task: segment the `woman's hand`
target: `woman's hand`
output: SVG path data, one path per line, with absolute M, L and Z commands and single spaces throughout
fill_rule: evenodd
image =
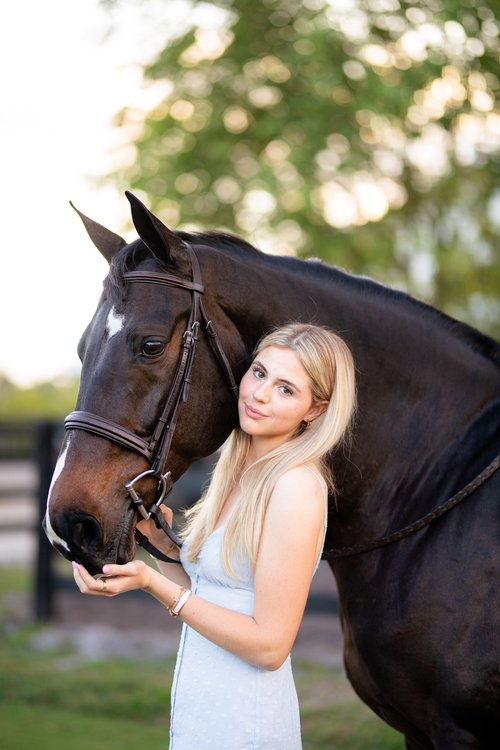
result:
M 150 567 L 142 561 L 134 561 L 124 565 L 108 564 L 103 566 L 104 577 L 96 579 L 80 564 L 75 562 L 72 563 L 75 582 L 82 593 L 87 595 L 104 596 L 109 598 L 125 592 L 141 588 L 154 597 L 169 610 L 182 590 L 181 587 L 188 588 L 190 579 L 177 583 Z
M 140 532 L 158 549 L 166 555 L 174 559 L 179 559 L 179 547 L 173 543 L 163 530 L 157 528 L 152 518 L 145 520 L 138 521 L 136 528 Z M 173 520 L 173 510 L 161 504 L 160 510 L 169 526 L 172 526 Z
M 111 597 L 131 590 L 140 589 L 149 590 L 152 575 L 154 571 L 145 563 L 137 560 L 124 565 L 108 564 L 103 566 L 104 577 L 95 579 L 80 563 L 72 562 L 74 579 L 82 594 Z

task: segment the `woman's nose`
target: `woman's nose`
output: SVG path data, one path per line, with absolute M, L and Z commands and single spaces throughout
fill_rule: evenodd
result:
M 263 402 L 267 402 L 269 398 L 268 389 L 265 383 L 260 383 L 254 391 L 254 396 L 256 400 Z

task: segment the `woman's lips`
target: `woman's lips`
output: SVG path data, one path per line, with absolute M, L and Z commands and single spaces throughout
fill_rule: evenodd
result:
M 253 419 L 262 419 L 266 417 L 267 416 L 256 409 L 252 407 L 247 404 L 245 404 L 245 411 L 247 415 L 248 416 Z

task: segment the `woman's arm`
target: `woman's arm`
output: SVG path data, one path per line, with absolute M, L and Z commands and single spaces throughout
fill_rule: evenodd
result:
M 190 578 L 189 577 L 182 566 L 174 563 L 166 563 L 158 560 L 154 560 L 160 573 L 163 577 L 185 588 L 189 588 L 191 584 Z M 169 552 L 169 556 L 172 556 Z
M 141 520 L 137 525 L 137 529 L 159 550 L 172 559 L 179 559 L 180 555 L 179 547 L 172 542 L 162 529 L 158 529 L 151 518 L 147 520 Z M 155 559 L 155 562 L 161 574 L 182 587 L 189 588 L 191 581 L 181 565 L 174 563 L 168 563 Z M 171 508 L 161 505 L 160 510 L 169 526 L 173 526 L 173 512 Z
M 287 657 L 292 647 L 299 628 L 308 595 L 312 573 L 322 544 L 324 516 L 324 500 L 321 487 L 317 479 L 305 467 L 296 467 L 279 479 L 269 504 L 263 529 L 254 578 L 255 594 L 253 615 L 249 616 L 216 605 L 192 594 L 182 608 L 180 616 L 187 624 L 214 643 L 252 663 L 270 670 L 277 669 Z M 179 592 L 179 585 L 139 561 L 122 566 L 108 565 L 102 570 L 113 577 L 107 580 L 105 593 L 102 581 L 95 581 L 83 568 L 75 569 L 75 579 L 83 593 L 114 595 L 133 588 L 142 587 L 170 609 Z

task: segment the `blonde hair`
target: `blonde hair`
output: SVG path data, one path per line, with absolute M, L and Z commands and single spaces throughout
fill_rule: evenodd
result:
M 292 438 L 262 456 L 242 473 L 252 439 L 238 427 L 231 434 L 222 449 L 208 487 L 200 500 L 185 513 L 187 522 L 181 534 L 184 539 L 189 536 L 188 559 L 194 562 L 208 536 L 213 532 L 225 502 L 238 483 L 240 491 L 225 523 L 221 552 L 222 564 L 229 576 L 237 577 L 236 569 L 248 561 L 255 566 L 264 519 L 270 498 L 277 481 L 285 472 L 296 466 L 312 463 L 319 467 L 330 489 L 334 489 L 333 478 L 326 464 L 326 456 L 348 433 L 356 403 L 355 386 L 355 370 L 352 355 L 346 343 L 331 330 L 310 324 L 292 323 L 273 331 L 260 340 L 254 352 L 254 357 L 269 346 L 288 348 L 295 352 L 311 381 L 313 404 L 325 401 L 329 402 L 325 411 L 308 430 L 300 428 Z

